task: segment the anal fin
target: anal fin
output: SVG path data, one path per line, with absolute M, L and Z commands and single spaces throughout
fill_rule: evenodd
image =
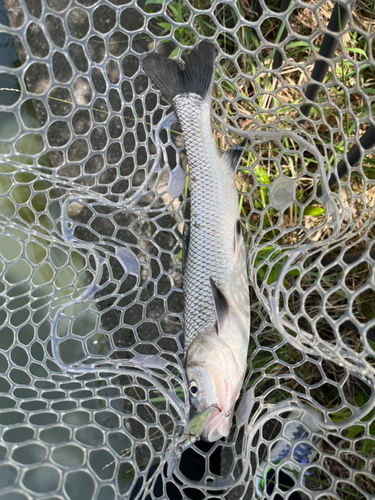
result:
M 189 245 L 190 241 L 190 224 L 186 222 L 184 223 L 183 234 L 183 241 L 182 256 L 182 260 L 183 274 L 185 271 L 186 264 L 187 262 Z

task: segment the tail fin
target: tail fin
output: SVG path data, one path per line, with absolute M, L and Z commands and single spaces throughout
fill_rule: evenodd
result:
M 203 100 L 209 100 L 213 86 L 214 72 L 215 46 L 210 42 L 206 41 L 202 41 L 191 53 L 186 63 L 184 71 L 182 70 L 176 61 L 156 53 L 151 54 L 145 57 L 142 63 L 143 68 L 152 81 L 154 82 L 171 105 L 173 105 L 173 99 L 176 95 L 193 93 L 201 96 Z

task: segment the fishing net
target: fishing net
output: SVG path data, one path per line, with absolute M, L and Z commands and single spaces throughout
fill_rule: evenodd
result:
M 2 66 L 0 70 L 0 251 L 1 255 L 0 368 L 0 500 L 46 499 L 185 498 L 363 499 L 375 496 L 375 361 L 374 204 L 375 188 L 374 57 L 373 2 L 278 1 L 136 0 L 4 0 L 1 23 Z M 188 167 L 181 130 L 168 105 L 141 70 L 141 55 L 154 50 L 177 59 L 204 37 L 213 41 L 218 49 L 212 107 L 213 132 L 222 151 L 246 138 L 245 153 L 236 175 L 240 212 L 247 244 L 252 307 L 249 367 L 230 436 L 211 445 L 196 443 L 180 456 L 179 437 L 187 432 L 189 409 L 183 350 L 182 235 L 189 218 Z

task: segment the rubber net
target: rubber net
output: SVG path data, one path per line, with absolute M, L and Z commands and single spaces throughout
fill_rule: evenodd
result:
M 209 499 L 289 498 L 362 499 L 375 496 L 375 366 L 374 199 L 375 193 L 374 54 L 374 6 L 372 2 L 279 1 L 137 0 L 5 0 L 1 20 L 1 48 L 7 51 L 0 69 L 0 288 L 0 500 L 52 499 L 89 500 L 176 498 Z M 189 409 L 183 347 L 182 235 L 189 218 L 188 168 L 182 133 L 171 109 L 145 76 L 140 63 L 143 54 L 154 50 L 179 59 L 201 39 L 213 40 L 218 51 L 212 107 L 213 130 L 221 151 L 246 138 L 245 152 L 236 176 L 240 209 L 247 245 L 252 308 L 249 366 L 230 437 L 208 446 L 195 443 L 182 455 L 177 443 L 187 430 Z

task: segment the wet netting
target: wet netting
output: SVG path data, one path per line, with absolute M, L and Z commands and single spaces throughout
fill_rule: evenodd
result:
M 375 7 L 372 0 L 345 1 L 259 0 L 217 1 L 199 0 L 4 0 L 0 13 L 0 235 L 0 500 L 50 499 L 89 500 L 135 499 L 366 499 L 375 497 L 375 294 L 374 271 L 375 124 L 374 120 L 375 74 Z M 181 60 L 201 39 L 213 40 L 217 53 L 212 108 L 213 132 L 221 152 L 246 138 L 245 153 L 236 174 L 240 212 L 247 245 L 252 315 L 248 370 L 229 438 L 210 444 L 197 442 L 181 454 L 179 443 L 187 428 L 189 407 L 183 348 L 182 245 L 185 224 L 189 222 L 188 164 L 179 125 L 169 106 L 141 69 L 142 55 L 153 50 Z

